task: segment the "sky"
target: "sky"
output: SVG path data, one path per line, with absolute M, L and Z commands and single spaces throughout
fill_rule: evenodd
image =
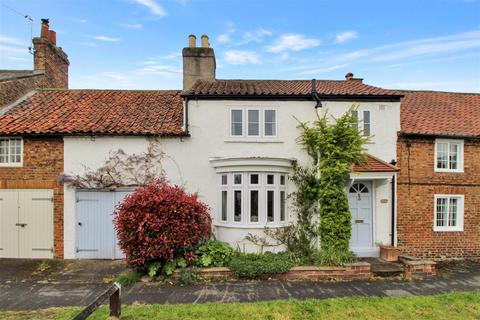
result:
M 182 64 L 181 49 L 187 45 L 189 33 L 197 35 L 197 45 L 202 34 L 208 34 L 217 59 L 217 79 L 343 79 L 346 72 L 352 72 L 366 83 L 386 88 L 472 92 L 480 92 L 480 0 L 431 1 L 417 0 L 340 1 L 230 0 L 16 0 L 0 0 L 0 69 L 32 69 L 33 59 L 28 50 L 31 39 L 30 22 L 23 17 L 28 14 L 33 20 L 33 36 L 39 36 L 41 18 L 50 18 L 50 29 L 57 31 L 57 43 L 68 54 L 70 62 L 69 79 L 71 88 L 164 89 L 182 89 Z

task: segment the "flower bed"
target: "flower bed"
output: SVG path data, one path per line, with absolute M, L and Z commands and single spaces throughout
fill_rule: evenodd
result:
M 345 280 L 368 279 L 372 276 L 369 262 L 356 262 L 354 263 L 346 264 L 343 266 L 302 266 L 292 267 L 287 273 L 269 274 L 265 274 L 259 277 L 259 279 L 294 280 L 310 280 L 314 281 L 327 280 Z M 236 278 L 232 271 L 226 267 L 221 267 L 217 268 L 202 268 L 198 269 L 197 274 L 205 280 L 211 280 L 232 279 Z M 180 277 L 180 270 L 176 270 L 172 276 L 174 280 L 178 280 Z

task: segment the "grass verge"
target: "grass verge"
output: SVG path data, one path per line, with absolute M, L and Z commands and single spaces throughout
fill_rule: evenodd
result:
M 319 300 L 310 299 L 301 301 L 297 300 L 283 300 L 253 303 L 215 304 L 175 305 L 141 305 L 123 306 L 122 311 L 122 319 L 229 319 L 267 319 L 271 320 L 310 319 L 428 319 L 463 320 L 480 318 L 480 291 L 465 293 L 453 293 L 431 296 L 407 297 L 354 297 Z M 81 308 L 61 308 L 22 312 L 0 312 L 0 319 L 70 319 L 79 312 Z M 90 319 L 108 319 L 108 307 L 101 307 Z

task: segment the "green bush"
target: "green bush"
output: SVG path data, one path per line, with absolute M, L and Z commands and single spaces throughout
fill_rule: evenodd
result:
M 337 266 L 342 266 L 347 263 L 351 263 L 356 261 L 356 256 L 352 252 L 344 250 L 340 250 L 331 248 L 325 248 L 327 249 L 320 250 L 313 253 L 312 258 L 314 265 Z
M 233 250 L 227 243 L 219 241 L 213 240 L 209 240 L 199 247 L 196 252 L 197 254 L 197 265 L 200 267 L 222 267 L 228 265 L 233 255 Z
M 189 285 L 197 282 L 201 280 L 202 279 L 201 277 L 195 269 L 182 269 L 180 272 L 179 282 L 182 284 L 187 285 Z
M 119 274 L 117 278 L 116 277 L 116 282 L 120 283 L 123 286 L 128 286 L 133 284 L 138 281 L 139 281 L 142 276 L 142 273 L 134 270 L 128 270 Z
M 282 253 L 276 254 L 268 252 L 262 254 L 256 254 L 252 253 L 248 254 L 240 254 L 232 258 L 229 265 L 230 270 L 239 278 L 255 278 L 264 274 L 275 274 L 288 272 L 295 264 L 295 257 L 290 253 Z

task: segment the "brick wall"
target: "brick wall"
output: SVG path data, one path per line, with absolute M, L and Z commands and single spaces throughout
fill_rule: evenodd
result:
M 398 247 L 403 253 L 419 257 L 438 259 L 459 258 L 480 258 L 480 141 L 464 141 L 464 173 L 442 173 L 434 172 L 434 139 L 409 139 L 400 137 L 397 144 L 398 164 L 401 170 L 398 175 L 398 202 L 397 225 Z M 434 214 L 434 194 L 461 194 L 465 195 L 464 212 L 464 232 L 433 232 Z
M 63 150 L 63 138 L 59 137 L 57 138 L 24 138 L 23 142 L 24 146 L 23 163 L 23 167 L 0 167 L 0 188 L 11 189 L 53 189 L 54 197 L 54 257 L 63 259 L 63 186 L 57 182 L 57 178 L 63 170 L 64 157 Z

